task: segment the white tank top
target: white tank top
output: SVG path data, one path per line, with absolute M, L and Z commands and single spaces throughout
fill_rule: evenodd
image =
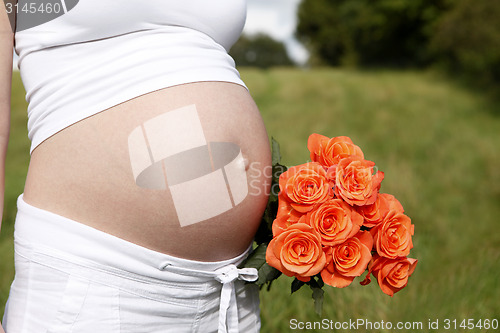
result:
M 22 7 L 18 8 L 18 26 L 23 28 L 15 34 L 15 50 L 19 57 L 19 65 L 28 103 L 28 134 L 31 141 L 31 151 L 47 138 L 76 122 L 125 101 L 152 91 L 185 83 L 205 81 L 225 81 L 243 85 L 232 58 L 227 53 L 242 32 L 246 17 L 246 0 L 122 0 L 118 1 L 86 0 L 60 0 L 65 13 L 47 22 L 30 27 L 30 17 L 21 15 Z

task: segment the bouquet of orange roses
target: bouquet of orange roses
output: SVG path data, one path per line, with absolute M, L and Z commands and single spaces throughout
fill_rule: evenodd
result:
M 418 260 L 409 258 L 414 228 L 399 201 L 392 195 L 378 192 L 385 173 L 376 170 L 374 162 L 365 159 L 363 152 L 348 136 L 330 138 L 317 134 L 312 134 L 307 141 L 311 162 L 287 168 L 280 164 L 279 146 L 273 138 L 273 187 L 279 186 L 279 193 L 271 193 L 256 240 L 259 245 L 244 265 L 259 269 L 258 285 L 270 284 L 282 274 L 295 278 L 292 284 L 292 293 L 307 284 L 312 288 L 317 312 L 321 312 L 324 284 L 341 288 L 349 286 L 355 278 L 368 271 L 362 285 L 370 284 L 370 275 L 375 276 L 382 291 L 391 296 L 406 286 L 409 277 L 414 270 Z

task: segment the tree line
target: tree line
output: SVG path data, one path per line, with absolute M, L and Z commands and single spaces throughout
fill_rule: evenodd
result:
M 304 0 L 299 4 L 295 37 L 306 46 L 310 53 L 309 66 L 319 65 L 369 67 L 421 68 L 431 66 L 438 66 L 485 85 L 500 86 L 500 0 Z M 233 48 L 231 52 L 238 65 L 249 65 L 263 67 L 279 65 L 293 65 L 282 43 L 264 35 L 243 36 Z
M 500 0 L 302 0 L 298 12 L 298 25 L 296 31 L 296 37 L 307 46 L 312 55 L 310 63 L 324 65 L 370 67 L 422 67 L 437 65 L 488 85 L 500 85 Z

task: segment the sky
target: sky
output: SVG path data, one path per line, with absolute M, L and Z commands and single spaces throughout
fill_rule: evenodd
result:
M 249 35 L 261 32 L 265 33 L 276 39 L 285 43 L 290 57 L 299 63 L 303 63 L 307 60 L 308 54 L 305 49 L 293 36 L 296 25 L 296 14 L 297 8 L 301 0 L 247 0 L 247 19 L 244 32 Z

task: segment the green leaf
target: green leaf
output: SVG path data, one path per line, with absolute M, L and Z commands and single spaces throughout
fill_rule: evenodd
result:
M 272 163 L 273 165 L 278 164 L 281 162 L 281 156 L 279 143 L 272 137 L 271 139 L 272 151 Z
M 244 260 L 240 266 L 241 267 L 254 268 L 258 269 L 261 268 L 264 263 L 266 263 L 266 256 L 267 246 L 266 244 L 262 244 L 256 247 L 250 254 L 245 261 Z
M 317 275 L 311 278 L 309 282 L 306 283 L 312 288 L 310 289 L 317 288 L 323 288 L 324 284 L 324 283 L 322 279 L 320 274 L 317 274 Z
M 292 294 L 297 291 L 303 286 L 305 285 L 305 282 L 303 282 L 295 278 L 292 283 L 291 286 L 291 292 Z
M 278 201 L 278 195 L 280 191 L 279 182 L 280 175 L 286 171 L 287 167 L 283 165 L 279 164 L 273 164 L 272 167 L 271 188 L 269 200 L 269 203 L 272 203 Z
M 323 307 L 324 294 L 324 290 L 320 288 L 311 287 L 312 291 L 313 291 L 312 296 L 314 303 L 315 312 L 320 316 L 321 316 Z
M 322 279 L 321 275 L 318 274 L 318 284 L 319 288 L 323 288 L 325 284 L 323 280 Z
M 254 283 L 260 287 L 267 283 L 271 283 L 271 282 L 279 277 L 282 273 L 278 270 L 266 263 L 258 270 L 259 274 L 259 279 Z
M 263 215 L 258 229 L 254 238 L 255 242 L 258 244 L 265 244 L 269 243 L 272 239 L 273 238 L 272 231 L 272 223 L 274 219 L 271 212 L 269 206 L 265 211 Z
M 266 259 L 267 244 L 260 244 L 249 256 L 240 266 L 241 267 L 254 268 L 258 270 L 258 280 L 253 282 L 260 287 L 264 285 L 265 283 L 269 283 L 277 278 L 281 275 L 281 272 L 267 264 Z
M 287 170 L 287 167 L 281 164 L 277 163 L 278 164 L 273 164 L 272 169 L 272 182 L 278 184 L 279 184 L 279 176 Z

